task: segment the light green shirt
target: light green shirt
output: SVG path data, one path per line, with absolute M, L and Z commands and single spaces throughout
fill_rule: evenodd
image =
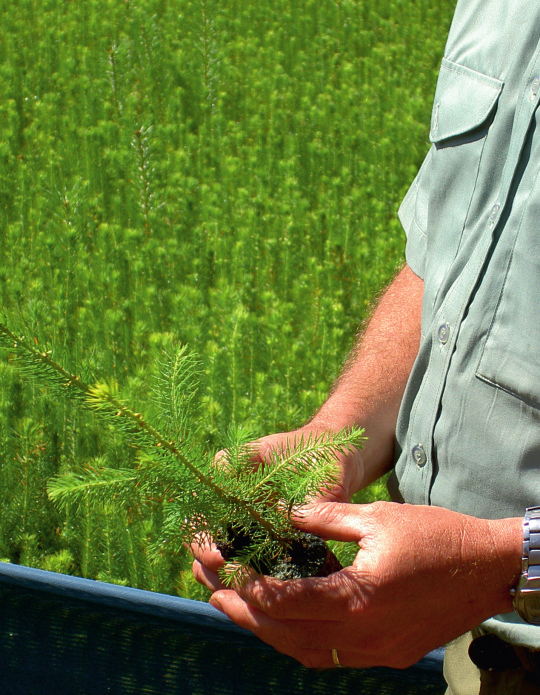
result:
M 435 94 L 430 133 L 431 149 L 399 211 L 407 236 L 406 256 L 410 268 L 424 280 L 421 347 L 402 403 L 397 432 L 397 464 L 391 487 L 408 502 L 441 506 L 484 518 L 522 516 L 526 506 L 540 505 L 540 179 L 540 135 L 536 109 L 540 100 L 540 3 L 529 0 L 459 0 L 454 17 Z M 487 622 L 490 628 L 512 641 L 540 647 L 540 628 L 507 624 L 515 615 Z

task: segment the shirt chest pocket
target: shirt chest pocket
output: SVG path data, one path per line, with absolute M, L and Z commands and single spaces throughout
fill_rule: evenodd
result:
M 437 308 L 460 270 L 461 261 L 457 259 L 458 253 L 468 238 L 468 230 L 474 229 L 478 215 L 485 212 L 485 192 L 493 183 L 486 180 L 486 167 L 481 164 L 503 85 L 501 81 L 447 60 L 443 59 L 433 107 L 430 135 L 433 144 L 431 160 L 431 184 L 427 209 L 427 254 L 428 264 L 425 271 L 425 311 L 430 313 Z
M 443 58 L 431 118 L 430 139 L 432 147 L 400 210 L 400 216 L 408 235 L 407 259 L 411 258 L 416 270 L 425 280 L 425 310 L 431 312 L 444 283 L 444 279 L 455 258 L 470 220 L 472 200 L 479 185 L 479 169 L 486 140 L 504 82 Z

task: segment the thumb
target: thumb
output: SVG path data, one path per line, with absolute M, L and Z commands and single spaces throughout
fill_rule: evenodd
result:
M 360 542 L 364 535 L 362 505 L 331 502 L 316 502 L 298 509 L 293 518 L 294 523 L 300 529 L 318 535 L 327 540 L 334 540 L 344 542 Z

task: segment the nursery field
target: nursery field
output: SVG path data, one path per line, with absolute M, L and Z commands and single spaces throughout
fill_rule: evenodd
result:
M 164 353 L 186 343 L 200 361 L 199 411 L 191 426 L 211 450 L 222 448 L 224 432 L 234 423 L 257 436 L 299 426 L 320 406 L 376 296 L 403 261 L 404 237 L 395 212 L 428 149 L 429 117 L 438 69 L 454 4 L 453 0 L 173 0 L 0 0 L 0 304 L 7 323 L 40 350 L 50 350 L 72 373 L 117 384 L 122 397 L 143 413 L 151 406 Z M 9 348 L 0 352 L 0 560 L 198 598 L 184 554 L 146 552 L 159 538 L 159 510 L 149 515 L 135 505 L 121 516 L 86 499 L 61 509 L 46 496 L 48 479 L 86 465 L 131 466 L 135 451 L 124 438 L 16 369 Z M 381 484 L 364 497 L 385 494 Z

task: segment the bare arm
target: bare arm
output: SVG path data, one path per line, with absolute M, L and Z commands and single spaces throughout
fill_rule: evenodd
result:
M 407 381 L 418 350 L 420 340 L 423 282 L 405 265 L 383 294 L 366 329 L 360 334 L 340 376 L 324 404 L 308 424 L 295 431 L 270 435 L 258 440 L 256 459 L 263 463 L 271 450 L 282 448 L 286 441 L 304 436 L 310 432 L 334 431 L 352 425 L 363 427 L 368 438 L 364 450 L 342 457 L 340 484 L 324 495 L 325 499 L 332 501 L 349 501 L 354 493 L 380 477 L 392 464 L 396 422 L 400 404 Z
M 384 293 L 365 331 L 359 338 L 330 396 L 309 424 L 322 429 L 337 429 L 350 425 L 357 425 L 365 428 L 368 439 L 361 458 L 352 464 L 358 466 L 352 479 L 350 494 L 367 485 L 388 470 L 392 462 L 396 421 L 404 390 L 419 347 L 421 326 L 421 312 L 423 281 L 405 266 Z

